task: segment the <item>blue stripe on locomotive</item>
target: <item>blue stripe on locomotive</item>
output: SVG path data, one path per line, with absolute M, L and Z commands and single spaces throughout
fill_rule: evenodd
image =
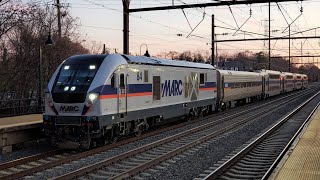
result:
M 200 88 L 208 88 L 217 87 L 217 83 L 215 82 L 205 82 L 205 84 L 204 85 L 200 85 Z
M 128 87 L 128 93 L 137 93 L 148 92 L 152 92 L 152 84 L 129 84 Z M 91 91 L 91 93 L 100 93 L 100 95 L 110 95 L 117 94 L 117 90 L 116 88 L 112 88 L 111 85 L 105 85 L 98 87 Z

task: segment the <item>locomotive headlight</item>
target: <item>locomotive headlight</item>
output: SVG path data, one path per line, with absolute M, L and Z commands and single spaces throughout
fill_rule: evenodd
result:
M 89 100 L 93 102 L 98 98 L 98 94 L 96 93 L 90 93 L 88 97 L 89 97 Z
M 87 97 L 86 105 L 89 106 L 90 106 L 95 103 L 96 100 L 98 99 L 99 95 L 98 93 L 89 93 Z

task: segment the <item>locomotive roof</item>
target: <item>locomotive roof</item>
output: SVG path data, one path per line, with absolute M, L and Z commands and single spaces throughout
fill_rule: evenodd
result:
M 203 63 L 198 63 L 190 62 L 182 60 L 174 60 L 162 59 L 151 57 L 141 56 L 137 56 L 123 55 L 129 64 L 130 63 L 146 64 L 155 65 L 163 65 L 168 66 L 187 67 L 195 68 L 210 69 L 215 69 L 212 65 Z
M 82 54 L 80 55 L 76 55 L 72 56 L 65 60 L 65 63 L 70 64 L 76 64 L 82 61 L 97 62 L 101 62 L 109 56 L 116 58 L 122 57 L 129 64 L 140 64 L 157 65 L 167 66 L 184 67 L 191 68 L 212 69 L 216 69 L 210 64 L 200 63 L 190 62 L 182 60 L 175 60 L 161 59 L 152 57 L 140 56 L 122 55 L 122 54 L 98 55 Z M 121 60 L 117 62 L 121 64 Z
M 87 54 L 82 54 L 80 55 L 75 55 L 70 57 L 65 60 L 65 63 L 70 64 L 77 64 L 82 61 L 93 62 L 99 61 L 102 62 L 105 58 L 108 55 L 104 54 L 93 54 L 95 55 Z

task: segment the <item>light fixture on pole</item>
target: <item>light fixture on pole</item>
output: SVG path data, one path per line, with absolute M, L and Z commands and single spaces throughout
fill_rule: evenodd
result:
M 41 113 L 42 113 L 42 46 L 40 43 L 39 50 L 39 59 L 38 76 L 38 101 L 37 99 L 38 103 L 38 112 Z M 54 42 L 52 38 L 50 32 L 46 41 L 45 40 L 45 45 L 54 45 Z
M 144 56 L 149 57 L 150 57 L 150 55 L 148 51 L 148 47 L 144 42 L 142 45 L 141 43 L 140 50 L 140 57 L 141 55 L 141 48 L 144 44 L 146 47 L 146 54 L 145 52 Z

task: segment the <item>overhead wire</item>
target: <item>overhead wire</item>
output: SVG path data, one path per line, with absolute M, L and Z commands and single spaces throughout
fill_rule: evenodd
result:
M 187 32 L 176 28 L 171 27 L 167 25 L 162 24 L 157 22 L 152 21 L 148 19 L 144 18 L 140 16 L 140 17 L 130 14 L 128 15 L 131 15 L 133 17 L 144 20 L 144 21 L 149 22 L 155 24 L 157 24 L 164 27 L 175 30 L 176 31 L 184 33 L 188 33 Z M 82 0 L 93 4 L 94 4 L 98 6 L 104 7 L 104 8 L 115 11 L 120 13 L 124 13 L 122 11 L 112 8 L 108 7 L 103 4 L 97 3 L 90 0 Z M 212 40 L 204 37 L 200 37 L 203 39 L 206 39 L 211 41 Z M 201 36 L 192 36 L 194 37 L 198 37 L 198 38 Z
M 305 37 L 301 30 L 300 29 L 296 24 L 294 21 L 293 23 L 296 27 L 303 37 Z M 318 54 L 319 54 L 312 45 L 308 39 L 307 40 L 307 41 L 311 48 L 313 48 L 317 55 Z M 287 11 L 282 7 L 290 19 L 292 20 L 292 19 Z M 301 3 L 301 7 L 302 9 L 302 5 Z
M 121 30 L 123 29 L 107 28 L 94 26 L 82 25 L 80 26 L 82 26 L 94 28 L 104 29 L 113 30 Z M 134 32 L 131 31 L 131 33 L 136 34 L 140 34 L 138 35 L 143 36 L 150 37 L 149 35 L 141 34 Z M 171 41 L 167 39 L 158 38 L 156 39 L 163 40 L 171 42 L 176 42 L 176 40 L 173 40 Z M 108 9 L 115 10 L 115 9 L 107 7 L 103 5 L 102 5 L 103 7 Z M 164 24 L 153 22 L 150 23 L 155 23 L 161 25 L 162 25 Z M 175 28 L 172 28 L 166 25 L 163 25 L 169 28 L 173 29 Z M 182 31 L 178 29 L 175 30 L 182 32 L 186 32 L 184 31 Z M 150 20 L 146 20 L 148 19 L 145 20 L 150 22 Z M 154 38 L 157 38 L 153 36 L 151 36 Z M 87 1 L 91 1 L 89 0 L 84 0 Z M 140 18 L 142 17 L 138 17 L 136 18 Z M 119 12 L 118 9 L 117 12 Z M 191 45 L 190 43 L 189 45 Z
M 133 15 L 129 14 L 132 16 L 136 18 L 138 18 L 144 20 L 144 21 L 160 25 L 161 26 L 171 29 L 176 30 L 176 31 L 186 33 L 185 31 L 175 28 L 171 27 L 167 25 L 156 22 L 151 21 L 151 20 L 141 17 L 137 17 Z M 105 5 L 94 2 L 93 2 L 90 0 L 83 0 L 91 3 L 92 3 L 96 5 L 101 6 L 104 8 L 119 12 L 119 13 L 123 13 L 123 12 L 113 8 L 105 6 Z M 194 37 L 198 37 L 201 38 L 210 40 L 207 38 L 203 37 L 194 35 Z M 261 35 L 263 36 L 263 34 L 255 33 L 252 34 Z M 221 22 L 228 25 L 228 26 L 232 26 L 224 22 Z M 250 32 L 242 31 L 247 33 L 251 33 L 253 32 Z M 218 22 L 219 20 L 215 18 Z M 208 14 L 204 14 L 207 15 L 208 17 Z M 179 1 L 181 0 L 177 0 Z M 225 28 L 224 26 L 223 28 Z

